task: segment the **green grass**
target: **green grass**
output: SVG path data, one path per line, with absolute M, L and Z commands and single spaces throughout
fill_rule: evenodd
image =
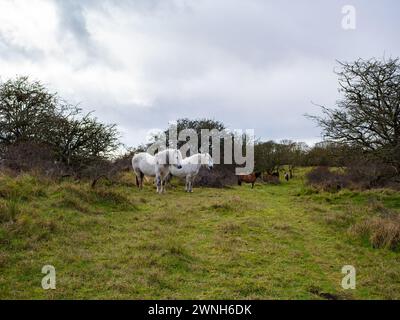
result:
M 400 210 L 400 193 L 383 190 L 363 192 L 342 191 L 334 194 L 323 193 L 304 187 L 303 174 L 288 183 L 275 186 L 259 184 L 252 191 L 249 185 L 219 190 L 196 188 L 194 194 L 185 194 L 181 185 L 162 196 L 156 194 L 153 186 L 148 186 L 141 192 L 133 188 L 133 175 L 129 176 L 132 186 L 128 188 L 125 177 L 123 184 L 111 186 L 100 185 L 93 191 L 88 184 L 67 181 L 58 183 L 25 175 L 14 178 L 0 175 L 0 299 L 256 299 L 322 299 L 329 296 L 341 299 L 400 299 L 400 253 L 387 249 L 374 249 L 367 240 L 354 236 L 350 231 L 352 226 L 387 209 L 397 215 Z M 357 270 L 357 290 L 344 291 L 341 287 L 341 270 L 344 265 L 354 265 Z M 44 265 L 53 265 L 57 272 L 57 290 L 45 291 L 41 288 L 41 270 Z

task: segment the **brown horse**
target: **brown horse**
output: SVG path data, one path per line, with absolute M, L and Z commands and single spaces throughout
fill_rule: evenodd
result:
M 254 187 L 254 185 L 257 179 L 261 177 L 261 173 L 260 172 L 256 172 L 249 175 L 239 175 L 238 178 L 238 185 L 241 186 L 243 182 L 244 183 L 251 183 L 252 185 L 252 190 Z

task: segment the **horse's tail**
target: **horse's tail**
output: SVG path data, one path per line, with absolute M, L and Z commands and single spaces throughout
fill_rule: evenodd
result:
M 240 177 L 238 177 L 238 185 L 241 186 L 242 185 L 242 181 Z

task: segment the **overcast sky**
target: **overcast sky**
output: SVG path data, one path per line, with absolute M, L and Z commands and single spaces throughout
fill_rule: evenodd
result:
M 338 99 L 337 78 L 333 72 L 337 59 L 350 61 L 359 58 L 399 56 L 400 2 L 396 0 L 347 1 L 295 0 L 287 1 L 245 0 L 14 0 L 0 0 L 0 76 L 3 81 L 17 75 L 27 75 L 43 81 L 48 87 L 73 103 L 80 103 L 85 111 L 94 110 L 101 121 L 118 124 L 125 143 L 131 146 L 144 142 L 149 129 L 168 127 L 168 122 L 184 117 L 197 118 L 208 117 L 222 121 L 232 129 L 255 129 L 256 136 L 266 139 L 291 139 L 310 142 L 320 140 L 320 130 L 311 122 L 303 117 L 304 113 L 317 113 L 318 109 L 310 101 L 330 106 Z M 342 8 L 345 4 L 356 7 L 356 30 L 342 29 Z

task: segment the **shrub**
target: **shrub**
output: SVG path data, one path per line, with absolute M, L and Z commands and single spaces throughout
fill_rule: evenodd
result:
M 40 81 L 32 81 L 27 77 L 18 77 L 4 82 L 0 82 L 0 148 L 0 157 L 3 161 L 3 166 L 8 166 L 17 171 L 30 171 L 40 169 L 53 171 L 60 168 L 55 163 L 60 163 L 71 171 L 78 173 L 85 167 L 96 161 L 109 159 L 119 147 L 119 134 L 114 124 L 107 125 L 100 122 L 90 113 L 84 114 L 79 107 L 68 104 L 56 94 L 50 92 Z
M 235 170 L 233 166 L 227 165 L 216 165 L 213 170 L 209 170 L 205 168 L 201 168 L 199 174 L 196 178 L 195 184 L 202 187 L 221 188 L 228 186 L 235 185 L 237 184 L 237 177 L 235 174 Z
M 306 174 L 307 183 L 312 186 L 320 188 L 326 191 L 338 191 L 343 188 L 349 186 L 349 182 L 347 177 L 340 173 L 331 171 L 328 167 L 317 167 Z
M 32 171 L 47 175 L 48 176 L 61 175 L 65 170 L 64 166 L 60 163 L 56 161 L 56 158 L 50 146 L 43 144 L 31 142 L 19 142 L 21 143 L 16 143 L 7 147 L 3 155 L 2 167 L 18 172 L 23 172 Z
M 353 185 L 357 186 L 362 189 L 367 189 L 391 186 L 395 188 L 400 188 L 400 179 L 397 172 L 395 168 L 378 161 L 372 161 L 367 159 L 363 160 L 359 159 L 357 161 L 353 161 L 346 169 L 346 174 L 349 179 Z
M 264 182 L 269 184 L 276 185 L 280 184 L 280 178 L 277 176 L 272 175 L 267 173 L 264 173 L 262 179 Z
M 377 217 L 371 218 L 357 224 L 351 228 L 351 233 L 361 237 L 368 240 L 374 248 L 387 248 L 396 251 L 400 249 L 400 218 L 396 215 L 397 216 L 383 217 Z
M 363 190 L 375 188 L 389 187 L 393 189 L 400 189 L 400 179 L 394 167 L 388 166 L 376 161 L 371 161 L 367 159 L 363 160 L 358 159 L 357 161 L 352 161 L 343 173 L 329 169 L 328 167 L 318 167 L 310 171 L 306 176 L 307 181 L 309 185 L 319 188 L 325 191 L 337 191 L 345 187 L 353 189 L 359 189 Z

